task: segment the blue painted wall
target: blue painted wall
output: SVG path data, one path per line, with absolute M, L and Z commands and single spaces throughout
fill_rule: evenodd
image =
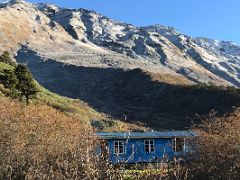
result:
M 161 161 L 164 157 L 168 159 L 168 160 L 172 160 L 175 157 L 181 156 L 185 153 L 184 152 L 178 153 L 180 152 L 174 152 L 172 148 L 172 139 L 154 139 L 154 149 L 155 151 L 150 153 L 146 153 L 144 147 L 144 140 L 149 140 L 147 139 L 139 139 L 119 140 L 111 139 L 105 141 L 108 143 L 108 147 L 110 159 L 111 162 L 115 163 L 119 162 L 134 163 L 144 162 Z M 124 154 L 114 154 L 114 142 L 117 141 L 124 141 L 124 146 L 125 150 Z M 153 139 L 148 139 L 151 140 Z

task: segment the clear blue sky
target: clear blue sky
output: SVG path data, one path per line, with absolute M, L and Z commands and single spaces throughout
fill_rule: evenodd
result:
M 166 25 L 174 27 L 181 32 L 194 37 L 207 37 L 222 40 L 230 40 L 240 44 L 240 0 L 28 0 L 31 2 L 49 2 L 63 7 L 74 8 L 84 8 L 90 10 L 94 10 L 113 19 L 139 26 L 158 24 Z

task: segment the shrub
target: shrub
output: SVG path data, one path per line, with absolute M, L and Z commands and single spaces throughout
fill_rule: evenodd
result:
M 14 179 L 18 180 L 25 179 L 65 179 L 118 179 L 122 179 L 121 170 L 115 169 L 106 159 L 100 158 L 97 154 L 96 147 L 97 141 L 90 128 L 83 122 L 77 118 L 68 116 L 47 106 L 39 105 L 33 105 L 22 107 L 20 103 L 14 101 L 10 101 L 6 98 L 0 97 L 0 158 L 0 179 Z
M 227 117 L 221 118 L 217 118 L 213 115 L 211 115 L 203 121 L 203 124 L 195 127 L 195 131 L 199 132 L 199 136 L 196 142 L 198 149 L 198 156 L 196 160 L 191 162 L 188 166 L 188 168 L 190 179 L 240 179 L 240 138 L 239 134 L 240 126 L 240 121 L 239 112 L 235 113 L 237 114 Z
M 240 90 L 233 86 L 228 86 L 227 89 L 229 92 L 230 93 L 233 95 L 239 96 L 240 95 L 239 91 Z

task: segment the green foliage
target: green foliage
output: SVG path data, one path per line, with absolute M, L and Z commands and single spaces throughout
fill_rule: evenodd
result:
M 60 111 L 67 113 L 75 114 L 81 118 L 82 119 L 88 121 L 91 119 L 101 119 L 101 114 L 96 111 L 88 106 L 88 105 L 79 100 L 76 100 L 61 96 L 57 94 L 53 93 L 48 90 L 44 88 L 35 81 L 33 80 L 36 85 L 38 92 L 36 96 L 33 96 L 32 103 L 37 104 L 46 104 Z M 12 91 L 16 94 L 12 94 L 12 93 L 8 87 L 10 86 L 8 85 L 6 86 L 7 83 L 4 82 L 6 78 L 6 76 L 11 76 L 7 73 L 9 73 L 13 72 L 15 75 L 15 67 L 12 66 L 8 64 L 1 62 L 0 63 L 0 80 L 1 78 L 0 82 L 0 96 L 10 96 L 16 98 L 20 97 L 19 91 L 15 90 L 16 91 Z
M 15 97 L 16 95 L 16 87 L 18 83 L 18 80 L 15 74 L 12 70 L 6 69 L 4 71 L 3 69 L 3 74 L 5 75 L 0 76 L 0 81 L 4 86 L 6 88 L 10 90 L 10 95 L 11 97 Z
M 3 74 L 3 71 L 6 69 L 10 70 L 14 70 L 15 68 L 12 66 L 2 62 L 0 62 L 0 74 Z
M 49 91 L 41 86 L 37 83 L 36 83 L 39 90 L 39 92 L 36 97 L 36 100 L 44 103 L 50 105 L 48 106 L 54 107 L 54 108 L 64 112 L 69 112 L 67 111 L 73 108 L 73 106 L 74 100 L 58 95 Z
M 192 86 L 192 88 L 198 90 L 198 89 L 213 90 L 219 90 L 225 88 L 221 86 L 218 86 L 210 82 L 208 83 L 199 83 L 195 85 Z
M 27 104 L 29 104 L 29 100 L 38 93 L 38 90 L 33 78 L 30 72 L 26 66 L 21 64 L 18 64 L 15 70 L 15 74 L 17 78 L 18 82 L 16 86 L 16 90 L 17 90 L 22 100 L 24 96 Z
M 0 57 L 0 62 L 2 62 L 8 64 L 12 66 L 16 66 L 16 63 L 14 62 L 10 56 L 9 52 L 5 51 L 4 51 L 2 55 Z
M 240 95 L 239 91 L 240 93 L 239 89 L 238 89 L 233 86 L 229 86 L 228 85 L 227 90 L 233 95 L 239 96 Z

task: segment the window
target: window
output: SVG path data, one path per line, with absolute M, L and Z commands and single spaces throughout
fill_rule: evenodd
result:
M 124 154 L 124 141 L 115 141 L 114 144 L 114 154 Z
M 173 141 L 173 151 L 178 152 L 180 152 L 184 150 L 184 138 L 174 138 Z
M 145 147 L 145 152 L 148 153 L 154 152 L 154 140 L 145 140 L 145 141 L 144 145 L 145 143 L 144 149 Z

